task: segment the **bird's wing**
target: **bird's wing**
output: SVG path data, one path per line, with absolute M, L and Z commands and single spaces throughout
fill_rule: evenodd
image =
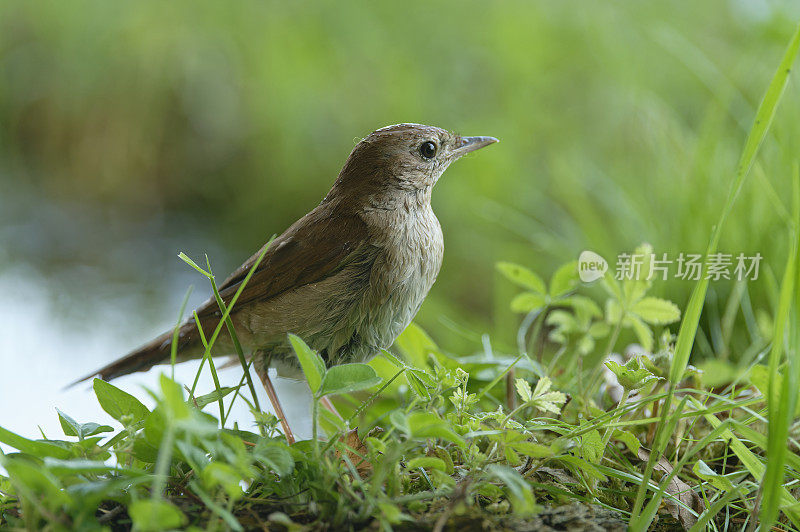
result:
M 288 290 L 319 281 L 338 271 L 349 255 L 366 244 L 368 237 L 368 228 L 359 216 L 353 213 L 334 212 L 328 205 L 323 204 L 299 220 L 273 241 L 236 302 L 237 307 L 256 301 L 266 301 Z M 234 272 L 219 287 L 220 295 L 226 303 L 230 301 L 262 252 L 263 247 Z M 219 310 L 216 302 L 212 299 L 196 310 L 200 318 L 212 316 Z
M 366 225 L 357 214 L 337 211 L 329 203 L 324 203 L 293 225 L 271 243 L 258 267 L 249 280 L 236 303 L 236 307 L 255 301 L 266 301 L 286 291 L 319 281 L 338 272 L 353 254 L 369 243 L 369 233 Z M 144 371 L 155 365 L 168 360 L 170 356 L 173 331 L 169 331 L 138 349 L 81 379 L 76 383 L 96 375 L 108 380 L 136 371 Z M 180 327 L 178 351 L 179 360 L 201 354 L 202 350 L 194 321 L 190 319 Z M 222 299 L 229 304 L 234 295 L 262 252 L 263 248 L 230 276 L 219 288 Z M 217 302 L 213 298 L 196 310 L 205 331 L 217 326 L 219 318 Z M 187 353 L 196 348 L 194 354 Z

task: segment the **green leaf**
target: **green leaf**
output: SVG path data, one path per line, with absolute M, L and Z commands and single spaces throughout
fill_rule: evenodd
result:
M 509 498 L 514 508 L 514 514 L 523 517 L 530 515 L 536 511 L 536 506 L 530 484 L 514 469 L 507 466 L 496 464 L 491 464 L 485 469 L 490 476 L 502 481 L 508 489 L 509 493 Z
M 102 425 L 92 422 L 83 424 L 79 423 L 63 412 L 56 408 L 59 418 L 59 420 L 65 435 L 77 437 L 82 440 L 87 437 L 89 437 L 100 433 L 113 432 L 113 428 L 107 425 Z
M 382 515 L 389 524 L 400 524 L 402 521 L 410 519 L 404 515 L 400 507 L 394 504 L 386 502 L 377 503 Z
M 398 337 L 395 341 L 394 345 L 400 350 L 407 361 L 413 366 L 420 368 L 424 368 L 428 367 L 428 357 L 430 353 L 439 353 L 439 348 L 426 332 L 413 321 Z
M 215 390 L 207 394 L 194 398 L 194 400 L 188 402 L 197 408 L 201 409 L 210 404 L 219 401 L 219 399 L 223 398 L 235 390 L 236 390 L 236 387 L 221 387 L 219 391 Z
M 615 429 L 612 435 L 613 438 L 624 443 L 629 450 L 634 454 L 637 455 L 640 447 L 641 447 L 641 443 L 635 435 L 629 431 L 620 429 Z
M 518 453 L 510 446 L 506 446 L 503 451 L 504 457 L 507 464 L 513 467 L 519 466 L 522 462 L 522 460 Z
M 605 318 L 606 322 L 610 324 L 615 324 L 621 321 L 623 314 L 623 310 L 621 306 L 617 300 L 613 299 L 609 299 L 606 301 Z
M 312 392 L 316 394 L 319 389 L 326 372 L 325 364 L 321 356 L 314 351 L 299 337 L 293 334 L 288 334 L 289 340 L 297 356 L 309 385 Z
M 678 307 L 670 301 L 653 297 L 645 297 L 637 302 L 631 310 L 643 319 L 643 320 L 652 325 L 662 325 L 672 323 L 680 319 L 680 311 Z
M 114 386 L 107 382 L 100 379 L 94 379 L 93 383 L 93 387 L 99 403 L 102 409 L 118 421 L 127 426 L 142 421 L 149 415 L 149 411 L 138 399 Z
M 386 443 L 379 439 L 371 436 L 364 439 L 364 442 L 372 452 L 379 453 L 385 453 L 387 448 Z
M 489 482 L 485 481 L 474 483 L 471 490 L 485 498 L 492 500 L 500 499 L 503 495 L 503 490 L 499 487 Z
M 508 262 L 499 262 L 495 265 L 498 271 L 511 281 L 522 287 L 542 295 L 547 294 L 546 286 L 542 279 L 532 271 L 520 265 Z
M 579 338 L 576 345 L 576 348 L 579 353 L 584 356 L 587 355 L 593 351 L 595 344 L 594 339 L 591 334 L 586 334 Z
M 580 313 L 583 316 L 587 318 L 600 318 L 602 315 L 602 311 L 598 304 L 593 300 L 587 297 L 578 295 L 573 295 L 561 300 L 560 303 L 572 307 L 576 314 Z
M 530 403 L 533 406 L 543 411 L 551 412 L 557 414 L 561 412 L 561 406 L 566 402 L 567 396 L 561 392 L 555 391 L 549 391 L 552 383 L 548 377 L 542 377 L 537 383 L 532 395 Z
M 635 249 L 631 256 L 631 260 L 640 264 L 638 274 L 634 279 L 626 279 L 622 284 L 624 299 L 626 307 L 630 307 L 641 299 L 646 293 L 652 285 L 652 280 L 648 280 L 651 265 L 653 257 L 653 249 L 650 244 L 644 243 Z
M 63 489 L 58 479 L 49 471 L 24 459 L 11 459 L 0 454 L 0 463 L 6 470 L 12 483 L 23 488 L 27 491 L 41 497 L 46 498 L 50 506 L 59 506 L 69 502 L 69 497 Z
M 437 469 L 441 471 L 448 471 L 445 462 L 440 458 L 428 456 L 419 456 L 408 461 L 407 468 L 411 470 L 419 468 Z
M 231 500 L 235 501 L 239 499 L 244 495 L 240 483 L 242 479 L 241 475 L 231 466 L 227 464 L 219 462 L 212 462 L 204 468 L 201 475 L 204 485 L 210 489 L 221 487 Z
M 754 364 L 746 375 L 747 380 L 766 398 L 768 394 L 770 375 L 770 371 L 768 367 L 762 364 Z M 780 389 L 783 385 L 783 375 L 779 372 L 773 376 L 776 388 Z M 795 402 L 795 408 L 794 413 L 795 417 L 800 416 L 800 390 L 797 390 L 798 394 L 798 398 Z M 723 370 L 719 369 L 720 373 L 723 373 Z M 780 369 L 785 371 L 783 367 Z M 739 376 L 738 373 L 734 375 Z
M 49 442 L 38 440 L 31 440 L 0 427 L 0 442 L 8 445 L 21 452 L 36 456 L 42 458 L 46 456 L 63 459 L 69 458 L 71 454 L 69 450 Z
M 605 361 L 606 367 L 615 374 L 621 386 L 628 390 L 636 390 L 644 386 L 651 381 L 658 379 L 650 371 L 641 364 L 638 357 L 634 357 L 623 366 L 612 360 Z
M 184 398 L 181 386 L 175 381 L 171 379 L 162 373 L 159 378 L 160 386 L 164 403 L 168 409 L 168 413 L 175 419 L 187 419 L 190 415 L 190 409 Z
M 730 491 L 734 489 L 734 486 L 730 479 L 724 476 L 718 474 L 714 471 L 702 460 L 698 460 L 695 464 L 692 469 L 696 476 L 708 482 L 718 489 L 724 492 Z
M 622 301 L 624 297 L 622 291 L 620 284 L 612 275 L 607 275 L 602 278 L 600 282 L 601 285 L 610 296 L 617 301 Z
M 186 524 L 188 520 L 184 514 L 174 505 L 166 501 L 160 500 L 144 499 L 132 502 L 128 508 L 128 513 L 133 523 L 138 530 L 149 531 L 153 531 L 166 530 L 178 528 Z
M 590 462 L 595 464 L 599 463 L 603 456 L 604 452 L 603 440 L 598 430 L 591 430 L 581 436 L 581 450 L 584 458 Z
M 571 455 L 558 456 L 557 460 L 569 465 L 575 471 L 579 471 L 589 478 L 601 482 L 608 480 L 606 476 L 592 464 L 585 460 L 579 457 Z
M 285 477 L 291 474 L 294 470 L 295 462 L 287 445 L 277 442 L 270 442 L 266 440 L 260 440 L 254 449 L 254 454 L 257 458 L 281 477 Z
M 762 364 L 755 364 L 750 370 L 747 376 L 750 383 L 757 388 L 764 397 L 767 397 L 770 375 L 768 367 Z M 782 384 L 782 375 L 779 374 L 775 376 L 778 378 L 777 384 Z
M 570 334 L 579 332 L 579 325 L 574 314 L 565 310 L 556 309 L 549 313 L 548 314 L 546 320 L 546 324 L 556 327 L 561 334 Z
M 577 286 L 579 281 L 577 265 L 577 261 L 571 261 L 561 266 L 554 274 L 551 279 L 549 294 L 552 299 L 556 299 L 565 295 L 571 291 Z
M 532 400 L 532 392 L 530 384 L 526 380 L 522 378 L 517 378 L 515 381 L 515 386 L 516 390 L 523 402 L 527 403 Z
M 415 411 L 405 418 L 406 425 L 412 437 L 424 439 L 427 438 L 438 438 L 455 443 L 460 446 L 464 447 L 464 442 L 463 438 L 450 429 L 450 425 L 435 414 L 431 412 L 421 411 Z M 390 420 L 395 423 L 394 417 L 390 417 Z
M 57 475 L 92 473 L 96 474 L 112 472 L 124 472 L 125 475 L 137 476 L 149 475 L 143 471 L 109 465 L 102 461 L 83 459 L 69 459 L 67 460 L 45 457 L 44 462 L 44 466 L 50 471 Z
M 406 379 L 410 387 L 414 392 L 417 396 L 423 399 L 429 399 L 430 395 L 427 388 L 424 384 L 416 375 L 411 372 L 407 371 L 406 374 Z
M 408 367 L 407 372 L 414 375 L 426 388 L 430 389 L 434 389 L 438 386 L 433 376 L 429 373 L 427 371 L 411 367 Z
M 727 360 L 711 359 L 703 361 L 699 365 L 699 369 L 701 373 L 701 379 L 702 387 L 708 389 L 719 387 L 723 385 L 741 378 L 746 378 L 746 370 L 741 368 Z
M 142 435 L 143 436 L 137 436 L 133 443 L 133 455 L 136 459 L 146 463 L 153 464 L 157 461 L 158 453 L 158 447 L 151 445 L 146 437 Z
M 162 440 L 167 427 L 168 418 L 166 413 L 167 409 L 166 405 L 161 404 L 154 408 L 153 413 L 149 414 L 144 423 L 144 434 L 148 444 L 156 448 L 158 448 Z
M 631 327 L 636 335 L 638 340 L 642 347 L 647 353 L 652 352 L 654 341 L 652 331 L 648 325 L 637 316 L 632 314 L 627 314 L 623 320 L 623 325 L 627 327 Z
M 608 335 L 610 331 L 609 325 L 605 322 L 594 322 L 589 328 L 588 333 L 591 337 L 596 338 L 600 338 L 604 337 Z
M 532 458 L 547 458 L 554 455 L 554 453 L 551 447 L 528 441 L 517 441 L 509 444 L 514 450 Z
M 317 395 L 321 397 L 327 395 L 349 393 L 370 388 L 381 383 L 382 380 L 371 366 L 361 363 L 353 363 L 349 364 L 342 364 L 334 366 L 327 370 Z
M 470 410 L 471 406 L 478 402 L 476 394 L 465 392 L 463 388 L 460 387 L 455 389 L 449 398 L 450 402 L 455 406 L 458 411 L 465 412 Z
M 411 434 L 411 429 L 408 422 L 408 418 L 405 413 L 401 410 L 392 410 L 389 415 L 389 419 L 390 423 L 394 426 L 394 428 L 403 433 L 409 435 Z
M 384 357 L 386 359 L 393 365 L 397 368 L 403 368 L 407 367 L 407 364 L 391 352 L 386 349 L 380 349 L 381 353 Z
M 318 423 L 320 428 L 327 434 L 333 434 L 340 431 L 345 433 L 348 429 L 343 419 L 325 408 L 320 408 L 318 411 Z
M 534 292 L 524 292 L 515 296 L 510 303 L 510 307 L 512 311 L 520 313 L 527 313 L 545 306 L 546 302 L 545 296 Z
M 189 482 L 189 489 L 196 494 L 207 508 L 224 520 L 228 529 L 237 532 L 242 532 L 245 530 L 235 516 L 227 509 L 217 502 L 205 491 L 197 480 L 193 480 Z M 187 529 L 195 532 L 200 529 L 196 527 L 190 527 Z

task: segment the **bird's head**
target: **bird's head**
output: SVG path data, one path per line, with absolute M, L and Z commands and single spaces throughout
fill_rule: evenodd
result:
M 376 130 L 358 143 L 353 150 L 339 175 L 332 192 L 348 195 L 411 193 L 428 192 L 451 163 L 466 154 L 498 141 L 496 138 L 480 136 L 469 137 L 458 135 L 436 127 L 417 124 L 397 124 Z

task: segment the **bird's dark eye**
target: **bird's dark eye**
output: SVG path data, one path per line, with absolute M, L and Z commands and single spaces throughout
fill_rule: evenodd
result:
M 437 147 L 435 143 L 431 141 L 427 141 L 422 143 L 419 149 L 421 156 L 426 159 L 430 159 L 434 157 L 437 151 Z

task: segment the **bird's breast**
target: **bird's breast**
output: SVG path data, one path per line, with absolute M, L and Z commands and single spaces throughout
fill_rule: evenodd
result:
M 367 297 L 368 318 L 364 322 L 364 335 L 369 336 L 376 346 L 388 347 L 413 319 L 435 281 L 442 263 L 443 251 L 443 238 L 440 225 L 432 210 L 428 208 L 418 212 L 400 213 L 385 225 L 384 237 L 378 239 L 379 252 L 372 267 L 369 293 Z

